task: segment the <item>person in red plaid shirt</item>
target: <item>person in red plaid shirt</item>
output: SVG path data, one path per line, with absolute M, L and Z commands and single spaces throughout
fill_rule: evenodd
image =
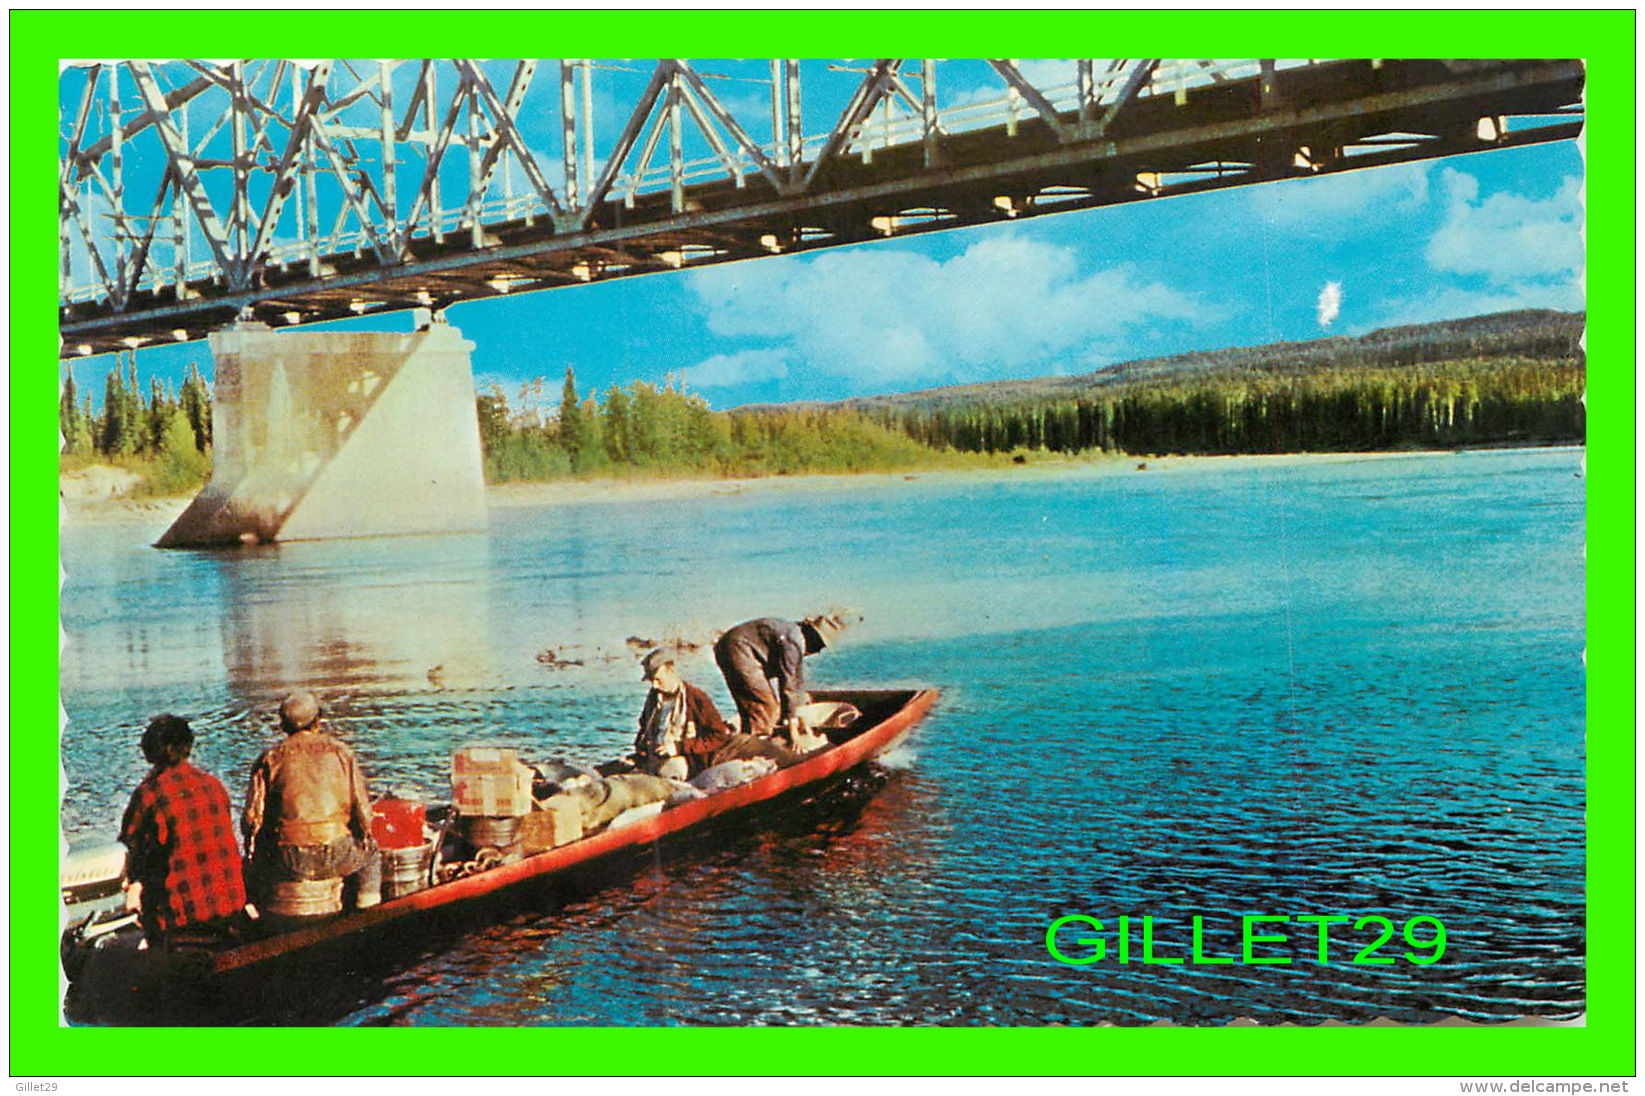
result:
M 142 737 L 142 752 L 153 767 L 136 788 L 125 813 L 120 840 L 127 846 L 128 908 L 138 908 L 150 945 L 158 945 L 181 930 L 212 932 L 226 928 L 246 905 L 242 857 L 236 842 L 229 798 L 220 780 L 188 763 L 194 735 L 187 721 L 167 713 L 153 718 Z

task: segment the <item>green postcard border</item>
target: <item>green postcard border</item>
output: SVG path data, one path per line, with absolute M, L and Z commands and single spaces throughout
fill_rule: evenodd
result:
M 1634 860 L 1634 564 L 1635 128 L 1636 17 L 1634 11 L 1153 11 L 645 12 L 117 11 L 11 12 L 11 582 L 10 1075 L 227 1075 L 293 1066 L 288 1036 L 271 1030 L 221 1030 L 189 1041 L 186 1054 L 160 1054 L 142 1031 L 59 1027 L 55 907 L 56 843 L 45 836 L 58 813 L 56 552 L 55 381 L 43 366 L 55 356 L 55 226 L 43 216 L 54 198 L 58 57 L 225 57 L 254 42 L 260 54 L 325 52 L 369 56 L 491 56 L 501 30 L 514 52 L 625 56 L 665 52 L 707 56 L 850 55 L 904 50 L 946 56 L 1062 56 L 1081 31 L 1105 50 L 1167 55 L 1577 57 L 1588 60 L 1587 217 L 1590 382 L 1588 471 L 1589 1011 L 1584 1027 L 1360 1028 L 667 1029 L 647 1031 L 641 1057 L 627 1029 L 557 1029 L 552 1035 L 554 1073 L 585 1062 L 594 1070 L 771 1073 L 1209 1075 L 1629 1075 L 1635 1071 Z M 316 1029 L 305 1034 L 301 1068 L 319 1074 L 414 1072 L 439 1062 L 477 1073 L 540 1073 L 547 1063 L 541 1033 L 504 1029 L 422 1029 L 416 1055 L 389 1053 L 411 1036 L 387 1030 Z

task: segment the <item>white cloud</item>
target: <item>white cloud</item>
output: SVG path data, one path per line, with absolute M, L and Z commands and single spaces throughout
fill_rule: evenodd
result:
M 1445 218 L 1428 242 L 1424 254 L 1437 279 L 1430 291 L 1385 302 L 1382 323 L 1411 323 L 1528 308 L 1579 310 L 1585 307 L 1580 181 L 1568 176 L 1554 194 L 1540 200 L 1507 191 L 1482 197 L 1478 178 L 1448 167 L 1441 169 L 1438 183 L 1445 200 Z
M 690 373 L 693 383 L 706 384 L 704 377 L 778 376 L 776 364 L 844 378 L 859 390 L 885 386 L 976 380 L 1052 372 L 1100 356 L 1149 351 L 1137 338 L 1140 329 L 1155 323 L 1204 322 L 1223 318 L 1221 311 L 1122 265 L 1082 274 L 1074 250 L 1007 233 L 990 235 L 944 263 L 911 250 L 864 248 L 824 252 L 814 258 L 772 259 L 699 271 L 690 284 L 707 311 L 707 326 L 718 337 L 776 344 L 744 348 L 700 362 Z
M 1257 186 L 1250 191 L 1257 216 L 1269 226 L 1282 229 L 1307 226 L 1339 232 L 1345 222 L 1371 215 L 1383 218 L 1417 209 L 1428 201 L 1429 186 L 1426 165 L 1401 165 L 1377 168 L 1356 169 L 1314 178 L 1302 178 Z
M 785 378 L 789 371 L 785 355 L 781 351 L 765 350 L 747 350 L 726 354 L 717 354 L 685 370 L 686 383 L 695 388 L 709 388 L 726 387 Z
M 1323 328 L 1329 328 L 1340 312 L 1343 296 L 1340 282 L 1330 281 L 1325 284 L 1320 293 L 1317 303 L 1318 324 Z
M 734 84 L 727 86 L 724 82 L 710 79 L 704 83 L 720 104 L 756 142 L 769 142 L 771 138 L 771 103 L 769 91 L 763 92 Z M 726 137 L 728 148 L 733 143 Z
M 1583 249 L 1580 234 L 1582 214 L 1577 178 L 1567 177 L 1554 195 L 1540 201 L 1504 191 L 1480 200 L 1478 179 L 1447 167 L 1442 170 L 1440 180 L 1447 204 L 1446 219 L 1429 242 L 1425 253 L 1430 267 L 1446 273 L 1483 276 L 1493 287 L 1504 287 L 1525 279 L 1571 280 L 1583 265 Z
M 1068 59 L 1022 59 L 1017 62 L 1018 70 L 1030 84 L 1042 91 L 1049 91 L 1062 85 L 1072 84 L 1077 81 L 1078 73 L 1076 62 Z

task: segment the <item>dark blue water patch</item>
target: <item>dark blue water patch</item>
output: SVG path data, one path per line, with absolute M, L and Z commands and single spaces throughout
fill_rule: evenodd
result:
M 1188 643 L 1206 672 L 1184 675 L 1175 649 L 1157 642 L 1142 652 L 1119 633 L 1114 648 L 1133 652 L 1122 672 L 1091 656 L 1090 637 L 1078 629 L 1008 637 L 1009 657 L 989 661 L 983 651 L 948 650 L 955 663 L 978 668 L 929 723 L 916 746 L 920 762 L 954 774 L 949 814 L 956 840 L 942 858 L 958 869 L 952 901 L 985 906 L 979 922 L 1015 925 L 1023 939 L 1061 913 L 1148 913 L 1183 918 L 1220 911 L 1419 914 L 1441 918 L 1455 935 L 1445 968 L 1465 980 L 1477 964 L 1519 965 L 1519 985 L 1541 982 L 1542 941 L 1568 948 L 1581 937 L 1583 857 L 1582 731 L 1578 719 L 1550 725 L 1541 715 L 1552 708 L 1580 712 L 1581 676 L 1568 665 L 1541 658 L 1536 642 L 1512 643 L 1460 666 L 1434 662 L 1423 645 L 1381 654 L 1376 676 L 1309 661 L 1252 692 L 1250 677 L 1224 671 L 1220 644 L 1199 636 Z M 1378 973 L 1371 1011 L 1396 1012 L 1431 970 Z M 1581 1002 L 1580 967 L 1567 964 L 1539 1001 Z M 1474 1015 L 1511 1015 L 1524 1005 L 1515 996 L 1494 1003 L 1486 988 L 1470 990 Z M 1246 985 L 1260 1002 L 1270 967 L 1217 975 Z M 1044 678 L 1015 677 L 1008 692 L 987 666 L 1036 666 Z M 1331 967 L 1309 975 L 1319 984 L 1367 977 L 1366 971 Z M 990 888 L 962 887 L 972 870 L 989 871 Z M 1035 917 L 1022 917 L 1020 896 L 1039 897 Z M 907 650 L 908 665 L 941 652 Z M 1035 688 L 1078 678 L 1079 689 Z M 1212 626 L 1213 636 L 1229 637 L 1238 629 Z

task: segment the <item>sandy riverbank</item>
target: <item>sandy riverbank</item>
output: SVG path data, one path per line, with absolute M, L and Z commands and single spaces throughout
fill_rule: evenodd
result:
M 968 468 L 834 475 L 769 476 L 756 478 L 564 481 L 499 485 L 488 488 L 488 502 L 492 508 L 595 504 L 630 504 L 664 500 L 779 492 L 842 492 L 899 483 L 960 483 L 1177 473 L 1253 467 L 1277 468 L 1370 461 L 1392 461 L 1446 455 L 1452 451 L 1268 454 L 1215 456 L 1125 457 L 1043 457 L 1022 465 L 1004 463 Z
M 487 488 L 488 505 L 493 508 L 623 504 L 777 492 L 844 492 L 896 483 L 956 483 L 1140 474 L 1166 474 L 1221 468 L 1294 466 L 1408 459 L 1438 455 L 1435 451 L 1402 451 L 1396 452 L 1211 456 L 1041 458 L 1022 465 L 1002 463 L 987 467 L 834 475 L 812 475 L 698 479 L 602 479 L 503 484 Z M 151 523 L 164 528 L 182 512 L 192 496 L 138 497 L 129 494 L 137 481 L 129 472 L 104 466 L 93 466 L 60 477 L 60 492 L 67 521 L 78 523 Z
M 59 475 L 59 497 L 64 521 L 70 523 L 156 523 L 163 529 L 171 523 L 187 505 L 193 495 L 159 497 L 134 495 L 141 478 L 129 470 L 106 465 L 94 464 Z

